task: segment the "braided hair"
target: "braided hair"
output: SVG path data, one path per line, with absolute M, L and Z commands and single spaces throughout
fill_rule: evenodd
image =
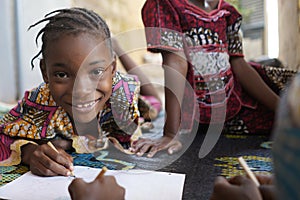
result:
M 28 30 L 46 21 L 48 21 L 44 28 L 39 31 L 35 40 L 37 46 L 38 44 L 38 39 L 41 35 L 42 42 L 42 46 L 40 51 L 32 58 L 31 62 L 32 70 L 34 67 L 34 60 L 40 56 L 41 54 L 44 55 L 46 47 L 50 40 L 54 40 L 58 38 L 63 34 L 74 34 L 74 35 L 82 33 L 88 33 L 100 37 L 107 42 L 112 54 L 112 47 L 111 40 L 110 31 L 106 23 L 99 15 L 92 11 L 84 8 L 78 8 L 74 7 L 69 9 L 61 9 L 53 11 L 49 13 L 41 20 L 30 26 Z

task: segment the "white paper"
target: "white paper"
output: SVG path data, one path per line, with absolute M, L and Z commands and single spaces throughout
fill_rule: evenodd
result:
M 182 197 L 185 175 L 173 173 L 152 171 L 140 170 L 130 170 L 126 171 L 122 170 L 108 170 L 106 175 L 114 175 L 119 185 L 123 186 L 126 190 L 125 197 L 126 200 L 154 200 L 180 200 Z M 0 188 L 0 198 L 16 200 L 39 200 L 41 199 L 66 200 L 71 198 L 68 192 L 68 187 L 73 179 L 72 177 L 63 177 L 59 176 L 55 177 L 41 177 L 34 175 L 30 172 L 28 172 L 15 180 L 1 187 Z M 93 181 L 100 171 L 102 169 L 98 169 L 80 166 L 75 166 L 75 172 L 76 177 L 82 178 L 87 182 Z

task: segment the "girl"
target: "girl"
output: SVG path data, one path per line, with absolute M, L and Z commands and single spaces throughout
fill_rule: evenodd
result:
M 35 174 L 43 176 L 70 175 L 73 169 L 71 156 L 64 151 L 74 149 L 79 153 L 92 152 L 107 147 L 107 137 L 122 151 L 129 153 L 128 149 L 133 141 L 137 138 L 140 133 L 138 126 L 138 120 L 139 114 L 137 106 L 139 83 L 135 76 L 124 76 L 116 71 L 116 63 L 112 48 L 109 29 L 104 20 L 94 12 L 81 8 L 73 8 L 53 11 L 45 16 L 46 17 L 30 27 L 31 28 L 43 22 L 49 22 L 39 31 L 36 41 L 41 34 L 42 46 L 40 51 L 32 60 L 32 68 L 34 59 L 41 55 L 40 66 L 44 82 L 32 90 L 26 92 L 24 98 L 0 120 L 0 165 L 15 165 L 21 162 L 30 166 L 30 170 Z M 58 153 L 46 144 L 50 139 L 57 148 Z
M 269 133 L 272 127 L 275 110 L 279 97 L 266 83 L 276 89 L 281 88 L 282 81 L 278 81 L 277 73 L 282 77 L 278 80 L 284 80 L 294 72 L 289 73 L 283 69 L 273 69 L 258 65 L 251 67 L 243 58 L 242 42 L 239 33 L 242 17 L 234 7 L 222 0 L 211 0 L 207 1 L 201 0 L 147 0 L 142 11 L 143 22 L 146 28 L 146 36 L 149 50 L 153 52 L 161 52 L 163 59 L 163 64 L 165 71 L 165 80 L 166 120 L 163 137 L 156 141 L 144 140 L 137 142 L 133 150 L 141 155 L 148 151 L 151 158 L 157 151 L 168 149 L 169 154 L 182 148 L 180 143 L 174 139 L 180 130 L 191 130 L 195 118 L 200 124 L 204 131 L 209 124 L 225 124 L 223 131 L 234 133 Z M 193 93 L 184 89 L 186 85 L 193 87 Z M 264 75 L 262 80 L 257 71 Z M 180 77 L 186 77 L 187 83 Z

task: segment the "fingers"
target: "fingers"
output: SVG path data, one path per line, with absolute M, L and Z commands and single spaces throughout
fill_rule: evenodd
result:
M 72 158 L 67 153 L 60 149 L 56 151 L 46 144 L 42 145 L 38 145 L 40 146 L 33 152 L 30 164 L 30 167 L 33 173 L 42 176 L 51 176 L 62 175 L 67 176 L 71 175 L 70 169 L 71 170 L 73 170 Z
M 212 195 L 210 199 L 211 200 L 226 200 L 233 199 L 233 198 L 236 194 L 236 186 L 230 184 L 227 179 L 221 176 L 219 176 L 215 178 L 214 186 Z
M 145 139 L 141 138 L 141 139 L 135 142 L 132 146 L 131 151 L 135 153 L 139 156 L 143 156 L 144 154 L 145 153 L 149 151 L 150 149 L 154 144 L 154 142 L 150 139 Z
M 138 156 L 142 156 L 146 153 L 149 152 L 147 155 L 147 157 L 151 158 L 152 157 L 158 152 L 167 149 L 168 153 L 171 154 L 177 152 L 182 149 L 182 143 L 176 139 L 164 136 L 164 137 L 155 140 L 147 139 L 141 139 L 136 142 L 132 145 L 132 152 L 136 153 Z
M 64 161 L 65 160 L 69 161 L 64 164 L 63 165 L 67 168 L 72 171 L 74 170 L 73 161 L 73 157 L 67 153 L 62 149 L 58 149 L 59 153 L 59 154 L 63 157 L 65 158 L 62 160 L 62 164 Z
M 214 184 L 218 186 L 221 185 L 230 185 L 230 184 L 226 178 L 222 176 L 217 176 L 215 179 Z
M 125 188 L 124 188 L 118 184 L 114 176 L 105 176 L 101 179 L 95 181 L 101 181 L 102 187 L 109 187 L 110 190 L 107 192 L 110 192 L 110 193 L 103 194 L 103 199 L 107 199 L 120 200 L 122 199 L 123 200 L 125 196 Z M 113 193 L 112 193 L 109 191 L 113 191 Z
M 261 194 L 264 200 L 272 200 L 277 198 L 275 197 L 278 197 L 276 193 L 277 193 L 275 186 L 276 185 L 260 185 L 259 188 Z
M 105 200 L 109 199 L 110 200 L 123 200 L 125 196 L 125 189 L 119 185 L 118 184 L 114 176 L 97 176 L 97 178 L 93 181 L 87 184 L 84 180 L 77 178 L 72 181 L 68 188 L 68 190 L 70 194 L 72 200 L 79 200 L 92 199 Z
M 85 195 L 85 189 L 86 189 L 88 184 L 80 178 L 75 178 L 68 187 L 68 190 L 70 194 L 71 198 L 71 199 L 76 200 L 76 199 L 80 199 L 80 197 Z
M 152 158 L 160 149 L 159 147 L 153 146 L 152 147 L 147 155 L 148 158 Z
M 215 180 L 214 186 L 213 193 L 211 197 L 211 200 L 232 200 L 249 199 L 262 200 L 262 198 L 257 186 L 255 184 L 252 180 L 244 176 L 237 176 L 227 180 L 223 177 L 217 177 Z
M 274 176 L 270 175 L 256 175 L 257 180 L 259 181 L 261 185 L 263 185 L 267 184 L 267 185 L 275 183 L 274 182 Z
M 249 178 L 245 176 L 236 176 L 234 177 L 230 179 L 229 178 L 229 183 L 236 185 L 246 185 L 250 184 L 251 185 L 255 185 L 255 183 Z
M 182 149 L 182 143 L 178 141 L 175 141 L 174 144 L 173 144 L 168 148 L 168 152 L 170 155 L 179 151 Z
M 56 176 L 59 174 L 54 173 L 51 169 L 45 166 L 39 161 L 37 162 L 31 162 L 30 167 L 30 171 L 34 174 L 40 176 Z

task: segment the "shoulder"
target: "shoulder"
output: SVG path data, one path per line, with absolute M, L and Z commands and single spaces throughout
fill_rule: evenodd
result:
M 124 92 L 127 92 L 127 86 L 129 90 L 134 89 L 140 86 L 140 83 L 138 78 L 136 75 L 126 74 L 125 74 L 118 72 L 117 71 L 113 79 L 113 92 L 114 92 L 120 89 L 125 89 Z
M 40 105 L 49 106 L 56 106 L 56 103 L 53 99 L 50 93 L 50 92 L 48 84 L 44 83 L 41 83 L 39 86 L 30 90 L 26 91 L 24 96 L 25 100 L 26 101 L 30 101 L 28 102 L 35 103 Z
M 232 14 L 236 14 L 240 15 L 239 11 L 235 8 L 237 7 L 235 7 L 229 3 L 225 1 L 222 1 L 220 7 L 220 9 L 226 10 L 230 12 Z
M 112 94 L 110 100 L 110 102 L 114 102 L 120 104 L 120 103 L 126 105 L 134 103 L 135 99 L 137 99 L 139 94 L 140 88 L 140 83 L 137 76 L 134 75 L 124 74 L 121 73 L 117 71 L 113 79 Z
M 142 9 L 142 13 L 143 17 L 155 15 L 159 16 L 164 15 L 170 14 L 174 14 L 178 8 L 183 8 L 184 6 L 183 2 L 182 1 L 174 0 L 147 0 L 143 6 Z

